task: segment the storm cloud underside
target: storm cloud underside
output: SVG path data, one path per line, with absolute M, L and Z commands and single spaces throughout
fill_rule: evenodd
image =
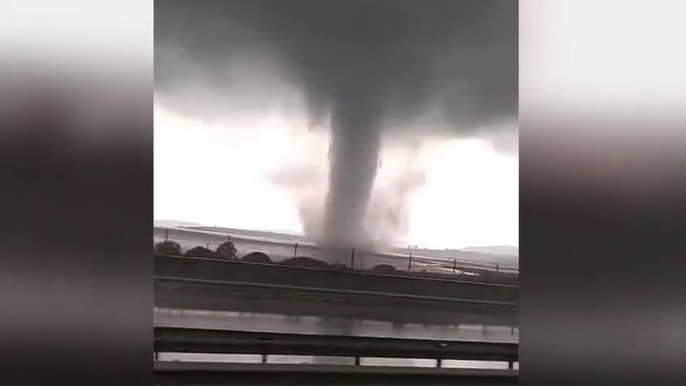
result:
M 335 246 L 358 246 L 368 240 L 362 225 L 368 209 L 384 138 L 403 135 L 419 137 L 435 130 L 442 135 L 471 135 L 506 122 L 516 122 L 518 103 L 518 2 L 509 0 L 349 0 L 333 1 L 301 0 L 167 1 L 155 3 L 155 89 L 172 108 L 188 115 L 207 116 L 227 114 L 231 111 L 261 111 L 290 97 L 284 83 L 299 90 L 312 125 L 330 128 L 329 181 L 323 224 L 324 241 Z

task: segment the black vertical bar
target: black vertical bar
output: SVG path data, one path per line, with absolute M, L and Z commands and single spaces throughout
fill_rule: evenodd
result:
M 355 254 L 355 250 L 353 247 L 352 251 L 351 264 L 351 270 L 354 270 L 354 264 Z
M 292 257 L 296 258 L 297 256 L 298 243 L 296 242 L 295 241 L 294 248 L 294 256 Z

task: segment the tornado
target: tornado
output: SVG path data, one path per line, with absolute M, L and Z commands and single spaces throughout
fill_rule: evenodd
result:
M 347 95 L 343 100 L 338 100 L 332 111 L 331 126 L 331 141 L 329 157 L 330 169 L 323 234 L 325 244 L 334 247 L 360 247 L 368 242 L 362 226 L 369 202 L 376 174 L 381 143 L 380 115 L 373 102 Z

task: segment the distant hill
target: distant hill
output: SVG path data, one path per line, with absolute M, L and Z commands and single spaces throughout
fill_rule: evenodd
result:
M 416 248 L 412 250 L 413 254 L 446 259 L 454 259 L 466 261 L 478 261 L 493 264 L 498 264 L 502 266 L 513 267 L 519 267 L 519 258 L 516 256 L 482 252 L 478 252 L 469 250 L 447 249 L 440 250 L 436 249 L 428 249 Z M 396 253 L 405 254 L 409 254 L 410 250 L 406 248 L 393 248 L 392 251 Z
M 292 233 L 257 230 L 249 230 L 232 228 L 205 226 L 196 224 L 194 225 L 186 225 L 180 226 L 186 229 L 232 234 L 232 235 L 265 238 L 276 239 L 285 241 L 300 242 L 312 242 L 305 236 Z
M 489 246 L 485 247 L 479 247 L 461 248 L 462 251 L 492 254 L 507 256 L 519 257 L 519 251 L 518 247 L 508 246 Z
M 157 227 L 174 227 L 195 226 L 200 226 L 201 224 L 190 222 L 185 221 L 169 220 L 154 220 L 154 226 Z

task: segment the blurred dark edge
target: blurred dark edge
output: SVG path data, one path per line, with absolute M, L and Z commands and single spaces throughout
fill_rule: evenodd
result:
M 527 385 L 672 385 L 685 384 L 683 359 L 686 355 L 685 227 L 686 191 L 686 132 L 649 119 L 623 122 L 617 116 L 604 120 L 522 111 L 520 189 L 521 236 L 520 321 L 521 382 Z
M 221 363 L 157 362 L 155 366 L 155 384 L 160 385 L 295 385 L 303 386 L 334 385 L 487 385 L 495 386 L 518 385 L 517 370 L 446 369 L 407 367 L 305 365 L 279 364 L 273 365 Z
M 0 364 L 1 384 L 33 385 L 51 384 L 118 385 L 151 384 L 153 335 L 152 320 L 153 299 L 151 246 L 153 206 L 152 71 L 144 68 L 134 71 L 113 64 L 111 68 L 88 72 L 77 66 L 54 66 L 49 61 L 37 62 L 27 60 L 22 63 L 2 63 L 3 76 L 0 149 L 0 217 L 2 221 L 2 258 L 0 262 Z

